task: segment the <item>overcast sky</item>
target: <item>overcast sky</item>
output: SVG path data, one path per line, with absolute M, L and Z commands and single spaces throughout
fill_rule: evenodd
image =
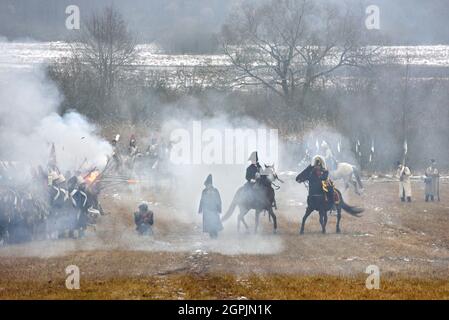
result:
M 11 40 L 27 38 L 38 40 L 63 40 L 68 34 L 65 28 L 65 7 L 71 4 L 79 5 L 82 17 L 86 17 L 94 10 L 112 2 L 124 15 L 132 29 L 139 34 L 141 40 L 147 42 L 157 39 L 162 34 L 169 32 L 175 33 L 179 30 L 193 34 L 200 31 L 213 33 L 219 31 L 233 5 L 242 0 L 129 0 L 125 1 L 103 0 L 0 0 L 0 35 Z M 347 2 L 365 6 L 372 4 L 380 6 L 381 29 L 394 43 L 401 44 L 411 43 L 416 44 L 449 44 L 449 0 L 346 0 Z M 342 4 L 345 0 L 324 0 Z

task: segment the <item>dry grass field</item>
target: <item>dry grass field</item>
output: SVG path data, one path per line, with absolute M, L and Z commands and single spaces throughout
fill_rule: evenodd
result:
M 348 203 L 364 207 L 366 211 L 360 219 L 344 214 L 342 221 L 342 234 L 335 234 L 335 216 L 330 216 L 327 235 L 321 235 L 317 213 L 311 216 L 306 226 L 306 235 L 298 235 L 299 222 L 303 214 L 305 200 L 302 193 L 293 194 L 282 191 L 278 193 L 279 234 L 272 234 L 268 218 L 262 216 L 262 227 L 257 235 L 236 232 L 234 220 L 225 225 L 225 230 L 216 241 L 201 233 L 201 224 L 199 218 L 182 220 L 176 219 L 178 208 L 171 205 L 169 199 L 160 196 L 154 209 L 156 214 L 155 234 L 153 238 L 141 238 L 134 234 L 132 216 L 130 210 L 139 199 L 133 199 L 133 193 L 119 197 L 115 195 L 104 195 L 103 204 L 109 214 L 101 218 L 96 231 L 90 231 L 84 240 L 63 239 L 0 247 L 0 299 L 449 299 L 449 203 L 449 191 L 446 184 L 442 184 L 442 202 L 425 203 L 422 198 L 422 183 L 414 183 L 415 200 L 412 204 L 398 202 L 396 183 L 367 181 L 364 196 L 358 197 L 347 191 L 345 198 Z M 65 267 L 73 264 L 79 266 L 81 277 L 80 290 L 68 290 L 65 286 Z M 369 264 L 379 266 L 381 273 L 380 290 L 369 290 L 365 288 L 366 268 Z M 254 214 L 250 213 L 247 220 L 252 224 Z

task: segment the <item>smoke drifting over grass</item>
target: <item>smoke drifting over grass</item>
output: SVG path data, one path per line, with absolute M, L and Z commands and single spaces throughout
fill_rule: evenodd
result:
M 261 148 L 258 140 L 267 139 L 267 148 L 277 148 L 277 136 L 269 136 L 269 129 L 249 118 L 232 121 L 225 115 L 206 117 L 201 114 L 185 113 L 183 122 L 173 117 L 166 117 L 159 135 L 169 138 L 173 130 L 181 129 L 190 134 L 188 142 L 193 149 L 193 144 L 201 144 L 201 162 L 170 166 L 170 172 L 174 175 L 175 185 L 169 190 L 163 189 L 158 191 L 134 189 L 130 192 L 118 190 L 121 201 L 110 208 L 111 215 L 102 217 L 97 232 L 89 232 L 86 239 L 78 240 L 38 241 L 18 246 L 13 250 L 8 247 L 1 250 L 0 255 L 37 256 L 44 258 L 64 255 L 81 250 L 182 251 L 202 250 L 227 254 L 272 254 L 283 250 L 282 240 L 266 238 L 261 235 L 241 238 L 236 235 L 237 209 L 231 220 L 227 223 L 219 241 L 214 242 L 207 239 L 207 235 L 202 235 L 201 218 L 197 211 L 204 180 L 209 173 L 213 174 L 215 186 L 220 190 L 223 203 L 223 211 L 227 210 L 237 189 L 244 184 L 248 155 L 258 149 L 261 162 L 272 163 L 277 160 L 277 153 Z M 58 111 L 62 98 L 55 84 L 47 79 L 42 69 L 0 74 L 0 114 L 1 118 L 0 139 L 0 152 L 1 160 L 15 161 L 32 166 L 41 165 L 45 168 L 48 161 L 51 144 L 55 143 L 58 168 L 63 172 L 77 169 L 86 157 L 91 166 L 102 167 L 113 150 L 110 144 L 99 135 L 98 128 L 77 112 L 71 111 L 61 116 Z M 143 239 L 137 236 L 133 227 L 132 214 L 141 200 L 146 200 L 149 195 L 161 206 L 152 207 L 156 214 L 155 239 Z M 226 130 L 242 130 L 233 134 L 242 135 L 230 143 L 221 141 L 223 161 L 204 163 L 203 149 L 216 143 L 208 133 L 215 132 L 215 138 L 225 139 Z M 192 130 L 195 121 L 201 121 L 202 131 L 199 137 L 194 136 Z M 252 228 L 254 223 L 254 213 L 250 212 L 246 218 Z M 225 156 L 232 152 L 234 156 L 232 163 L 225 163 Z M 114 191 L 109 191 L 104 203 L 111 201 Z M 25 171 L 23 179 L 28 180 L 29 173 Z M 259 130 L 265 130 L 266 137 L 261 134 Z M 173 223 L 164 227 L 168 219 Z M 147 146 L 139 145 L 143 151 Z M 164 234 L 159 233 L 165 227 Z M 191 149 L 193 158 L 195 150 Z M 241 142 L 245 144 L 242 150 Z

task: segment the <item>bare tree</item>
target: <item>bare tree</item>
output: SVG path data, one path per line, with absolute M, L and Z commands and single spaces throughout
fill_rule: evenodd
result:
M 344 11 L 336 7 L 328 6 L 321 6 L 307 0 L 273 0 L 257 7 L 251 4 L 245 4 L 233 13 L 222 31 L 222 41 L 224 52 L 230 60 L 232 65 L 237 71 L 236 85 L 243 86 L 263 86 L 282 98 L 285 103 L 286 109 L 294 109 L 302 115 L 306 109 L 305 100 L 307 94 L 317 80 L 327 76 L 344 67 L 360 67 L 371 63 L 376 49 L 362 45 L 362 20 L 348 10 Z
M 128 30 L 127 25 L 120 13 L 112 6 L 104 8 L 100 13 L 95 13 L 83 24 L 79 38 L 72 44 L 72 62 L 78 63 L 90 69 L 95 76 L 98 82 L 98 90 L 97 94 L 101 97 L 104 104 L 108 104 L 113 95 L 114 89 L 118 80 L 124 75 L 125 67 L 129 67 L 136 60 L 136 42 L 133 36 Z

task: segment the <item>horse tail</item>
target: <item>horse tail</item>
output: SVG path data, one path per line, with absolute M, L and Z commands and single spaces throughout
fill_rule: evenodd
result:
M 238 193 L 239 192 L 237 192 L 234 197 L 231 203 L 229 208 L 225 214 L 222 218 L 222 220 L 223 222 L 230 218 L 235 210 L 236 207 L 238 203 L 237 199 Z
M 336 189 L 336 191 L 339 195 L 340 199 L 340 204 L 342 209 L 346 212 L 356 217 L 360 217 L 360 214 L 365 211 L 363 210 L 365 209 L 349 205 L 346 203 L 345 202 L 342 195 L 340 191 Z
M 357 182 L 360 187 L 361 188 L 363 189 L 364 188 L 363 185 L 361 178 L 360 172 L 358 168 L 354 166 L 353 168 L 353 172 L 354 176 L 355 177 Z

